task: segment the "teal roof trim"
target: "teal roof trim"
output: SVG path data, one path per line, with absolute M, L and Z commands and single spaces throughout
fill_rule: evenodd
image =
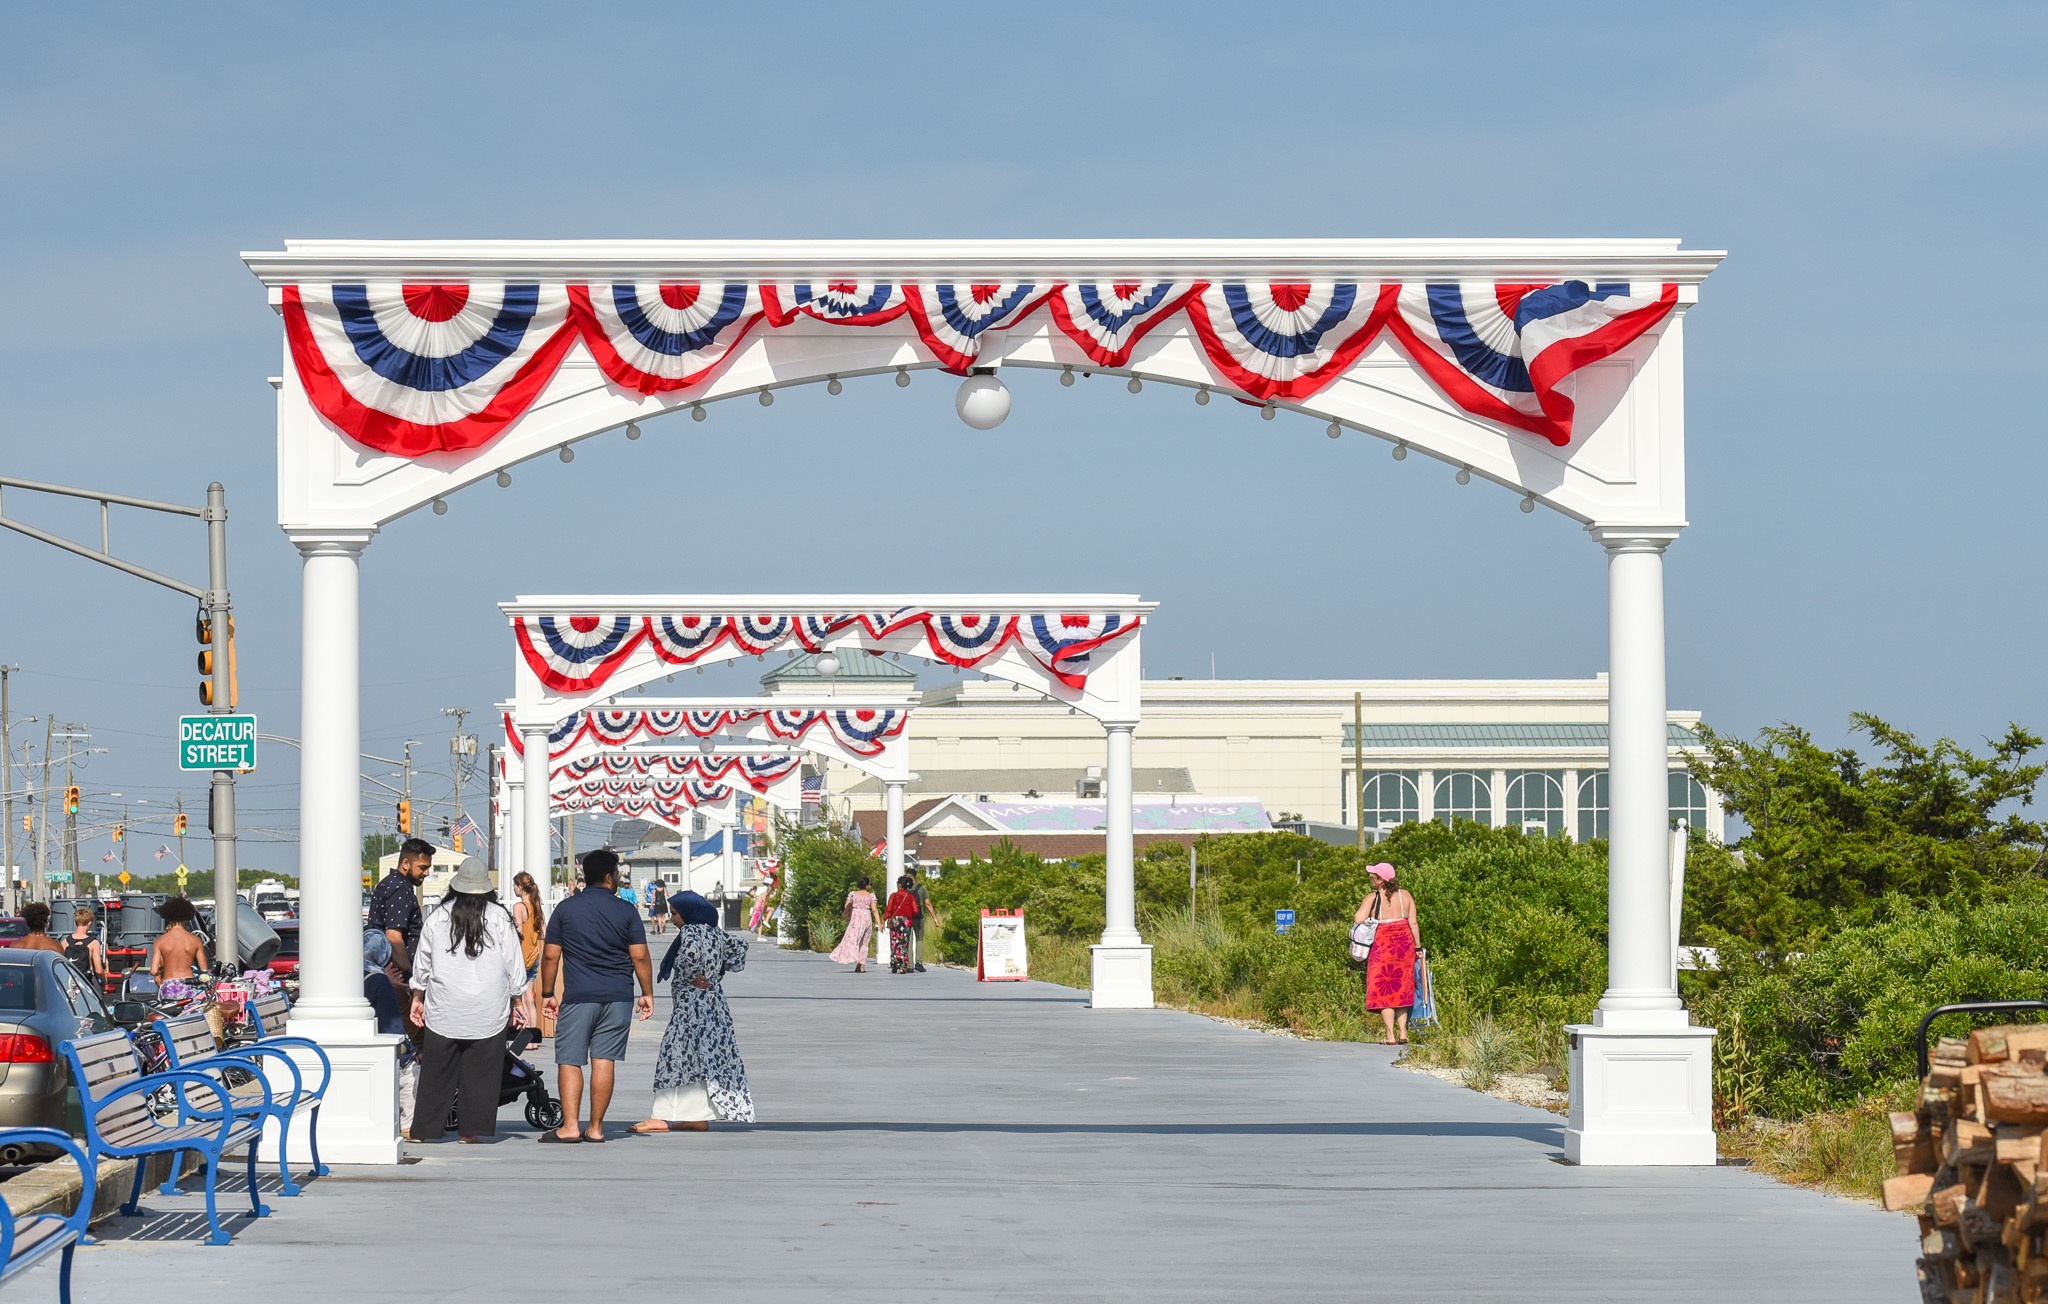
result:
M 913 684 L 918 676 L 914 670 L 898 665 L 876 654 L 860 649 L 847 649 L 836 652 L 841 668 L 831 682 L 841 684 L 856 682 L 887 682 L 893 684 Z M 767 672 L 760 681 L 765 685 L 799 682 L 808 683 L 825 683 L 825 679 L 815 668 L 816 654 L 802 654 Z
M 1416 748 L 1605 748 L 1608 744 L 1608 726 L 1604 723 L 1448 723 L 1368 724 L 1363 727 L 1362 744 L 1368 749 Z M 1690 747 L 1699 745 L 1699 737 L 1684 725 L 1667 724 L 1667 739 L 1670 746 Z M 1346 723 L 1343 728 L 1343 746 L 1354 747 L 1354 725 Z

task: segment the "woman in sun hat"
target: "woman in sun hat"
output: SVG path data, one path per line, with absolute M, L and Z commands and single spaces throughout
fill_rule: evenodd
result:
M 509 913 L 496 900 L 490 874 L 475 857 L 468 857 L 450 881 L 447 896 L 425 919 L 413 974 L 413 1019 L 425 1026 L 422 1066 L 409 1141 L 438 1139 L 444 1131 L 451 1105 L 459 1109 L 458 1130 L 462 1142 L 477 1142 L 495 1135 L 500 1081 L 505 1063 L 507 1025 L 522 1009 L 527 973 L 519 937 Z
M 1392 864 L 1383 862 L 1367 867 L 1374 889 L 1362 900 L 1354 916 L 1355 923 L 1377 922 L 1365 967 L 1364 983 L 1367 1012 L 1379 1011 L 1385 1024 L 1384 1044 L 1406 1044 L 1409 1015 L 1415 1002 L 1415 965 L 1419 934 L 1416 906 L 1411 894 L 1398 886 L 1396 869 Z

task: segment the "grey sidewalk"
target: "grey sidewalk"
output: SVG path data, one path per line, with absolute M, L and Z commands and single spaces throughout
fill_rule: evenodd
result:
M 1494 1300 L 1915 1300 L 1911 1220 L 1729 1170 L 1583 1170 L 1557 1164 L 1561 1119 L 1390 1067 L 1385 1049 L 1278 1038 L 1172 1012 L 1091 1012 L 1075 991 L 1041 984 L 976 984 L 962 972 L 853 975 L 821 959 L 755 946 L 752 967 L 728 981 L 761 1120 L 754 1127 L 645 1139 L 622 1132 L 646 1108 L 661 1017 L 637 1028 L 606 1146 L 543 1148 L 508 1106 L 496 1146 L 410 1146 L 420 1162 L 390 1169 L 339 1169 L 260 1223 L 238 1218 L 232 1248 L 197 1245 L 190 1198 L 145 1200 L 156 1217 L 129 1221 L 77 1263 L 79 1300 L 131 1302 L 225 1286 L 253 1300 L 450 1301 L 587 1299 L 625 1290 L 672 1290 L 693 1298 L 1197 1300 L 1271 1297 Z M 17 1289 L 56 1288 L 46 1269 Z

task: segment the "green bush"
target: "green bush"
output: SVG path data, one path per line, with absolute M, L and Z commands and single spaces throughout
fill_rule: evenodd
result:
M 778 828 L 777 847 L 786 868 L 786 886 L 781 901 L 798 947 L 815 948 L 825 929 L 831 930 L 826 950 L 837 940 L 843 902 L 860 877 L 867 876 L 877 888 L 884 869 L 854 837 L 828 829 L 784 824 Z

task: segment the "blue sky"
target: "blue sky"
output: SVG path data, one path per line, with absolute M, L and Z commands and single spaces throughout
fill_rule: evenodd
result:
M 2043 515 L 2041 260 L 2048 13 L 2023 5 L 1096 6 L 246 5 L 7 8 L 0 22 L 0 439 L 5 473 L 197 501 L 210 478 L 229 485 L 244 698 L 271 733 L 297 732 L 297 558 L 276 528 L 270 375 L 280 369 L 279 325 L 235 255 L 295 237 L 1664 236 L 1731 252 L 1688 320 L 1690 529 L 1668 555 L 1671 700 L 1737 732 L 1788 719 L 1837 740 L 1852 709 L 1966 740 L 2048 718 L 2040 674 Z M 507 690 L 510 648 L 494 603 L 518 590 L 1136 590 L 1164 604 L 1146 642 L 1149 674 L 1284 676 L 1589 675 L 1605 665 L 1603 558 L 1577 528 L 1422 458 L 1394 464 L 1382 444 L 1167 391 L 1021 377 L 1010 422 L 979 436 L 952 417 L 949 384 L 929 374 L 905 391 L 881 382 L 807 393 L 585 445 L 573 467 L 535 463 L 511 490 L 479 489 L 387 528 L 365 556 L 365 749 L 446 737 L 441 706 L 483 707 Z M 1 659 L 21 664 L 13 707 L 93 727 L 88 796 L 171 797 L 174 716 L 191 707 L 190 603 L 14 537 L 0 538 Z M 281 837 L 295 830 L 295 757 L 277 747 L 244 791 L 245 824 Z M 204 562 L 194 528 L 116 518 L 116 543 L 196 579 Z M 88 517 L 7 497 L 9 511 L 86 532 Z M 289 845 L 258 844 L 243 862 L 291 868 Z

